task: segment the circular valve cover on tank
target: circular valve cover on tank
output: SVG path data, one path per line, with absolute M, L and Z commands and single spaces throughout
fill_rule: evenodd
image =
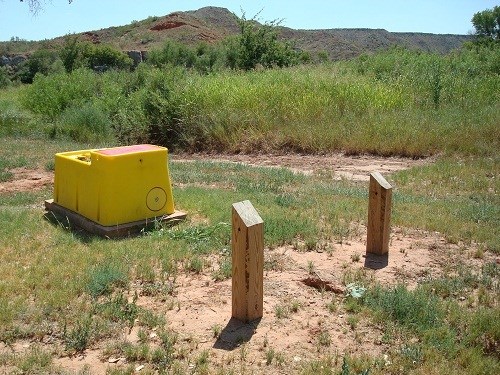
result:
M 146 202 L 148 209 L 152 211 L 159 211 L 164 208 L 165 205 L 167 201 L 167 195 L 165 191 L 160 187 L 154 187 L 148 192 Z

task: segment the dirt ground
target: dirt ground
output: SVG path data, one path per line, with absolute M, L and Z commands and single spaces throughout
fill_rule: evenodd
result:
M 143 286 L 139 283 L 134 284 L 129 295 L 130 300 L 136 291 L 140 295 L 137 305 L 165 315 L 169 328 L 178 334 L 178 343 L 190 354 L 191 362 L 186 363 L 185 373 L 195 368 L 194 360 L 205 350 L 209 350 L 210 369 L 222 368 L 240 373 L 268 374 L 273 373 L 283 374 L 296 373 L 309 361 L 327 354 L 369 355 L 390 360 L 390 346 L 384 342 L 384 330 L 366 319 L 352 320 L 352 314 L 346 311 L 342 301 L 346 293 L 342 280 L 356 277 L 374 281 L 385 285 L 406 284 L 411 288 L 424 278 L 440 275 L 445 267 L 451 267 L 450 261 L 460 250 L 460 246 L 448 243 L 436 233 L 393 228 L 389 255 L 385 257 L 365 256 L 365 231 L 361 230 L 357 238 L 344 244 L 336 243 L 327 251 L 306 251 L 288 246 L 265 250 L 264 293 L 264 314 L 261 320 L 246 325 L 231 318 L 231 280 L 213 281 L 213 272 L 217 270 L 218 259 L 214 256 L 207 260 L 208 265 L 201 274 L 180 273 L 175 282 L 177 286 L 173 304 L 160 301 L 154 297 L 142 295 Z M 58 358 L 55 362 L 70 371 L 81 371 L 86 365 L 95 374 L 105 373 L 106 369 L 126 366 L 125 358 L 106 357 L 102 355 L 102 347 L 86 351 L 83 356 Z M 137 322 L 130 332 L 124 332 L 122 338 L 137 344 L 139 326 Z M 271 365 L 267 364 L 266 353 L 271 349 L 277 353 Z M 470 259 L 470 267 L 479 268 L 486 259 Z M 159 344 L 158 338 L 153 331 L 149 337 L 152 344 Z M 221 336 L 214 335 L 218 326 Z M 283 361 L 281 366 L 276 366 L 276 361 Z M 282 317 L 278 316 L 278 309 L 282 310 Z
M 11 180 L 6 182 L 0 182 L 0 193 L 8 193 L 22 191 L 26 191 L 42 189 L 44 187 L 53 183 L 54 178 L 53 173 L 40 169 L 35 170 L 22 167 L 9 170 L 13 176 Z
M 228 162 L 241 163 L 254 166 L 279 167 L 284 167 L 298 173 L 302 173 L 307 175 L 324 171 L 334 172 L 334 179 L 339 180 L 343 178 L 358 181 L 368 181 L 370 172 L 377 171 L 386 176 L 397 171 L 430 163 L 431 159 L 386 158 L 361 155 L 362 156 L 346 156 L 342 154 L 319 156 L 290 154 L 284 155 L 275 155 L 217 154 L 181 154 L 170 156 L 173 161 L 187 162 L 197 160 L 224 161 Z M 0 193 L 7 193 L 11 192 L 37 190 L 53 183 L 53 172 L 37 169 L 31 169 L 24 167 L 9 170 L 13 175 L 12 180 L 5 182 L 0 182 Z
M 385 257 L 365 256 L 366 227 L 359 226 L 356 237 L 344 243 L 333 243 L 316 251 L 305 251 L 303 244 L 274 248 L 265 248 L 264 283 L 264 317 L 259 321 L 244 325 L 231 317 L 231 280 L 215 282 L 212 275 L 219 265 L 217 256 L 210 256 L 201 274 L 180 272 L 175 282 L 177 286 L 173 305 L 143 294 L 143 287 L 139 282 L 132 284 L 130 299 L 136 291 L 139 296 L 136 304 L 165 315 L 169 329 L 178 333 L 178 342 L 189 354 L 190 362 L 186 364 L 186 372 L 195 370 L 194 359 L 205 350 L 209 351 L 209 367 L 257 374 L 280 373 L 285 374 L 298 372 L 306 362 L 326 354 L 366 354 L 390 360 L 389 346 L 385 342 L 382 328 L 362 317 L 353 318 L 342 303 L 346 293 L 344 281 L 360 277 L 387 285 L 405 283 L 411 288 L 424 278 L 440 275 L 446 267 L 453 267 L 451 260 L 463 249 L 460 244 L 449 244 L 440 234 L 392 227 L 389 255 Z M 271 167 L 283 166 L 301 173 L 314 173 L 324 170 L 334 171 L 338 178 L 365 180 L 374 169 L 386 175 L 395 171 L 431 162 L 430 160 L 415 160 L 395 158 L 351 157 L 340 155 L 322 157 L 291 155 L 282 156 L 214 155 L 176 155 L 171 158 L 177 161 L 201 160 L 219 160 Z M 108 369 L 128 366 L 124 358 L 107 357 L 103 355 L 104 344 L 88 350 L 81 356 L 59 358 L 54 361 L 63 368 L 74 373 L 86 368 L 93 374 L 103 374 Z M 0 185 L 0 193 L 35 189 L 53 182 L 52 172 L 32 171 L 23 168 L 13 170 L 14 180 Z M 138 343 L 139 326 L 137 322 L 131 330 L 123 333 L 123 339 Z M 485 254 L 485 259 L 468 259 L 470 266 L 479 268 L 489 255 Z M 16 351 L 26 350 L 33 343 L 21 342 L 13 346 Z M 136 372 L 147 371 L 149 364 L 136 364 Z M 266 363 L 271 348 L 276 353 L 270 365 Z M 151 343 L 160 343 L 154 331 L 149 336 Z
M 172 155 L 172 160 L 177 161 L 207 160 L 240 163 L 254 166 L 277 167 L 284 167 L 298 173 L 302 173 L 308 175 L 325 171 L 334 173 L 334 178 L 338 180 L 344 179 L 359 181 L 368 181 L 371 172 L 377 171 L 386 176 L 397 171 L 427 164 L 432 162 L 433 158 L 419 159 L 414 159 L 393 157 L 387 158 L 364 155 L 354 156 L 348 156 L 341 153 L 321 156 L 290 154 L 280 155 L 258 154 L 253 155 L 241 154 L 229 154 L 225 155 L 219 154 L 206 154 Z

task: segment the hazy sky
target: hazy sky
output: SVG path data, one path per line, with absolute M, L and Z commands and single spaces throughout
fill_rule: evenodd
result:
M 245 0 L 185 0 L 181 1 L 167 0 L 73 0 L 72 5 L 66 0 L 41 0 L 44 9 L 35 16 L 29 12 L 27 1 L 11 0 L 0 0 L 0 41 L 10 40 L 11 37 L 33 40 L 47 39 L 72 33 L 123 25 L 152 16 L 163 16 L 175 11 L 195 10 L 205 6 L 214 6 L 225 7 L 240 17 L 243 9 L 247 18 L 251 18 L 261 10 L 259 20 L 264 21 L 283 19 L 282 26 L 301 29 L 344 28 L 381 28 L 395 32 L 421 32 L 447 34 L 468 34 L 473 28 L 470 21 L 474 13 L 500 4 L 500 0 L 321 0 L 293 1 L 277 0 L 273 1 Z

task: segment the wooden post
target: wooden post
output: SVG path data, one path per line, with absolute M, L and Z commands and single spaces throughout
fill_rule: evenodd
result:
M 369 197 L 368 221 L 367 234 L 367 244 L 366 249 L 367 253 L 372 253 L 380 255 L 388 253 L 389 247 L 390 224 L 392 193 L 392 187 L 379 172 L 374 172 L 370 174 Z
M 264 257 L 263 250 L 264 246 L 263 227 L 263 221 L 253 206 L 250 201 L 246 200 L 232 205 L 232 317 L 244 322 L 248 322 L 263 317 L 263 269 Z

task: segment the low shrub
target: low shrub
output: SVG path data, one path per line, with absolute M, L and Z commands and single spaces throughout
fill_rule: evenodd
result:
M 85 143 L 97 143 L 110 138 L 112 134 L 111 123 L 108 115 L 94 105 L 86 103 L 78 107 L 69 107 L 62 113 L 57 123 L 57 131 L 68 136 L 75 141 Z

